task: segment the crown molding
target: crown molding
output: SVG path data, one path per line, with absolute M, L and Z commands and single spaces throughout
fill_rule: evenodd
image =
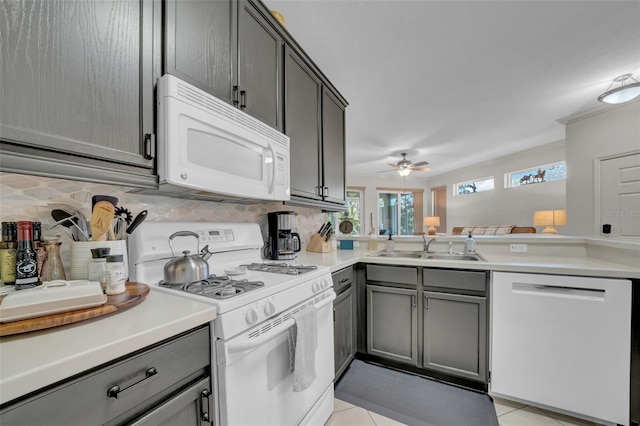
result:
M 594 117 L 600 115 L 604 113 L 613 111 L 633 104 L 640 103 L 640 98 L 621 104 L 615 105 L 603 104 L 593 108 L 560 118 L 555 121 L 565 126 L 571 124 Z

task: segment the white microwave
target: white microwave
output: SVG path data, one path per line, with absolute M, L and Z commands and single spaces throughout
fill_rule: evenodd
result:
M 219 99 L 171 75 L 166 74 L 159 79 L 157 87 L 157 126 L 159 188 L 160 194 L 178 197 L 221 201 L 290 200 L 290 142 L 289 137 Z

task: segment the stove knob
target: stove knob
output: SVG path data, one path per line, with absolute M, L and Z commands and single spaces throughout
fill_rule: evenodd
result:
M 265 315 L 270 316 L 274 314 L 276 310 L 276 308 L 272 301 L 267 301 L 264 307 L 264 311 Z
M 318 293 L 316 292 L 320 291 L 320 284 L 316 281 L 314 281 L 312 285 L 312 289 L 313 293 Z
M 258 314 L 255 309 L 251 308 L 247 311 L 246 316 L 246 322 L 250 325 L 254 324 L 257 322 L 258 318 Z
M 329 283 L 327 279 L 323 279 L 322 282 L 321 287 L 322 285 L 322 289 L 327 289 L 329 287 Z

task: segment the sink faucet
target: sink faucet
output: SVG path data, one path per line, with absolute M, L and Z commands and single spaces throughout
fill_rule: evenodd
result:
M 423 251 L 427 253 L 429 252 L 430 245 L 437 239 L 435 238 L 431 238 L 427 243 L 426 238 L 423 234 Z

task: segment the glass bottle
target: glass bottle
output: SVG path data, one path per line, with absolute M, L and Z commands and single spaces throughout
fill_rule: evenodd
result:
M 124 266 L 122 253 L 117 255 L 110 255 L 106 257 L 106 265 L 105 276 L 107 280 L 106 285 L 106 289 L 105 291 L 107 295 L 111 295 L 123 293 L 126 291 L 126 284 Z
M 105 274 L 106 270 L 106 258 L 110 252 L 110 248 L 108 247 L 99 248 L 91 249 L 92 257 L 92 261 L 88 263 L 88 280 L 95 282 L 100 282 L 102 286 L 103 291 L 107 290 L 106 289 L 107 278 Z
M 17 234 L 17 222 L 2 222 L 2 241 L 0 244 L 0 280 L 2 280 L 5 285 L 15 285 L 16 260 Z
M 42 238 L 41 222 L 32 222 L 33 234 L 33 243 L 34 249 L 37 254 L 37 261 L 39 274 L 39 278 L 41 278 L 43 269 L 44 262 L 46 257 L 45 243 Z
M 41 276 L 42 281 L 62 280 L 66 280 L 66 276 L 60 254 L 60 247 L 62 243 L 59 238 L 51 238 L 44 241 L 45 259 L 43 265 Z
M 38 277 L 37 254 L 33 247 L 32 236 L 32 223 L 29 221 L 20 221 L 17 226 L 18 232 L 16 255 L 16 274 L 15 289 L 20 290 L 35 287 L 41 284 Z

